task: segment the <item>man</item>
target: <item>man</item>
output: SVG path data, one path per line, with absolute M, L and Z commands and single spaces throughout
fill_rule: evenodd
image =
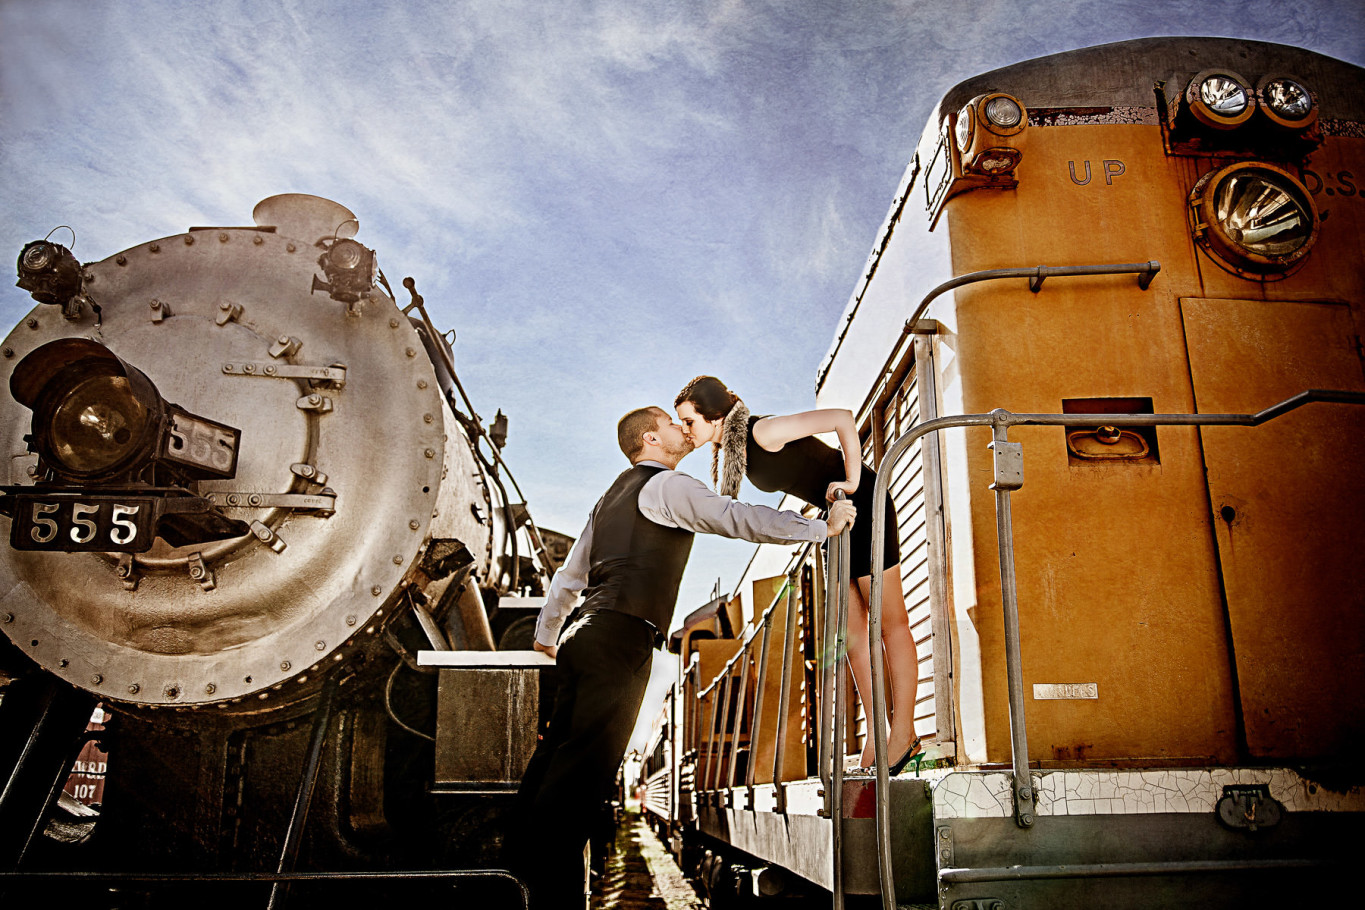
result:
M 618 424 L 618 443 L 633 466 L 620 475 L 598 503 L 563 566 L 557 571 L 537 624 L 534 647 L 557 659 L 560 684 L 548 730 L 528 765 L 518 798 L 523 817 L 519 832 L 509 843 L 509 862 L 523 874 L 532 890 L 533 908 L 583 907 L 583 851 L 597 807 L 608 794 L 629 741 L 650 675 L 653 648 L 663 645 L 695 531 L 765 543 L 817 541 L 836 535 L 852 523 L 855 512 L 850 502 L 835 502 L 827 522 L 719 496 L 693 477 L 673 471 L 693 446 L 680 427 L 660 407 L 646 407 L 627 414 Z M 561 637 L 560 632 L 579 592 L 583 592 L 582 615 Z

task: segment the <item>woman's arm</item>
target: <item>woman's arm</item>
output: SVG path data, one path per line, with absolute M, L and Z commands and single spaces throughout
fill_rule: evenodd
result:
M 850 496 L 856 491 L 861 474 L 861 447 L 851 411 L 839 408 L 808 411 L 790 415 L 763 418 L 755 423 L 753 430 L 754 441 L 763 449 L 773 452 L 779 451 L 788 443 L 797 439 L 834 431 L 839 439 L 847 480 L 829 484 L 826 495 L 828 500 L 833 501 L 836 489 Z

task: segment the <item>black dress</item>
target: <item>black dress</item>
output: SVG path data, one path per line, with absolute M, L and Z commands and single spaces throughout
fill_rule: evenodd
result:
M 828 508 L 825 496 L 829 483 L 846 481 L 843 454 L 813 436 L 790 441 L 779 452 L 769 452 L 755 442 L 752 429 L 761 416 L 750 416 L 746 434 L 746 475 L 756 488 L 766 492 L 784 492 L 798 497 L 819 508 Z M 863 463 L 857 490 L 851 499 L 859 515 L 850 532 L 850 578 L 856 579 L 871 575 L 872 524 L 872 500 L 876 478 L 875 470 Z M 897 566 L 900 560 L 897 519 L 889 492 L 885 501 L 886 515 L 883 569 Z

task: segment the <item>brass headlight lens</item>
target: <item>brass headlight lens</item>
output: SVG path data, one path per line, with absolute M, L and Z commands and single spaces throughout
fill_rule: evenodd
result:
M 78 380 L 55 406 L 46 420 L 51 454 L 69 474 L 98 475 L 134 460 L 148 434 L 150 415 L 148 409 L 133 392 L 126 377 L 113 375 L 99 375 Z
M 1255 162 L 1242 162 L 1205 175 L 1192 192 L 1190 201 L 1196 239 L 1223 264 L 1245 277 L 1272 278 L 1284 277 L 1305 259 L 1317 237 L 1320 222 L 1308 191 L 1292 174 L 1272 165 Z

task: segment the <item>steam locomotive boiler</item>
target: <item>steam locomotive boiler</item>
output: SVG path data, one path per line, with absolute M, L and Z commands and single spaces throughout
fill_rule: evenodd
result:
M 418 650 L 493 650 L 492 614 L 509 594 L 537 593 L 553 566 L 500 458 L 506 420 L 485 429 L 456 378 L 451 347 L 433 326 L 411 279 L 401 307 L 347 208 L 319 197 L 284 194 L 259 203 L 251 227 L 198 227 L 83 265 L 50 237 L 23 247 L 17 283 L 40 303 L 3 341 L 0 443 L 7 455 L 0 506 L 11 536 L 0 552 L 0 726 L 0 868 L 8 872 L 66 868 L 176 872 L 206 876 L 305 869 L 370 869 L 486 867 L 497 844 L 497 809 L 478 799 L 432 797 L 434 677 L 417 666 Z M 42 836 L 50 810 L 96 703 L 112 716 L 99 739 L 110 757 L 99 815 L 68 820 L 66 844 Z M 35 879 L 9 879 L 0 889 L 36 888 Z M 151 885 L 124 882 L 124 888 L 154 900 Z

